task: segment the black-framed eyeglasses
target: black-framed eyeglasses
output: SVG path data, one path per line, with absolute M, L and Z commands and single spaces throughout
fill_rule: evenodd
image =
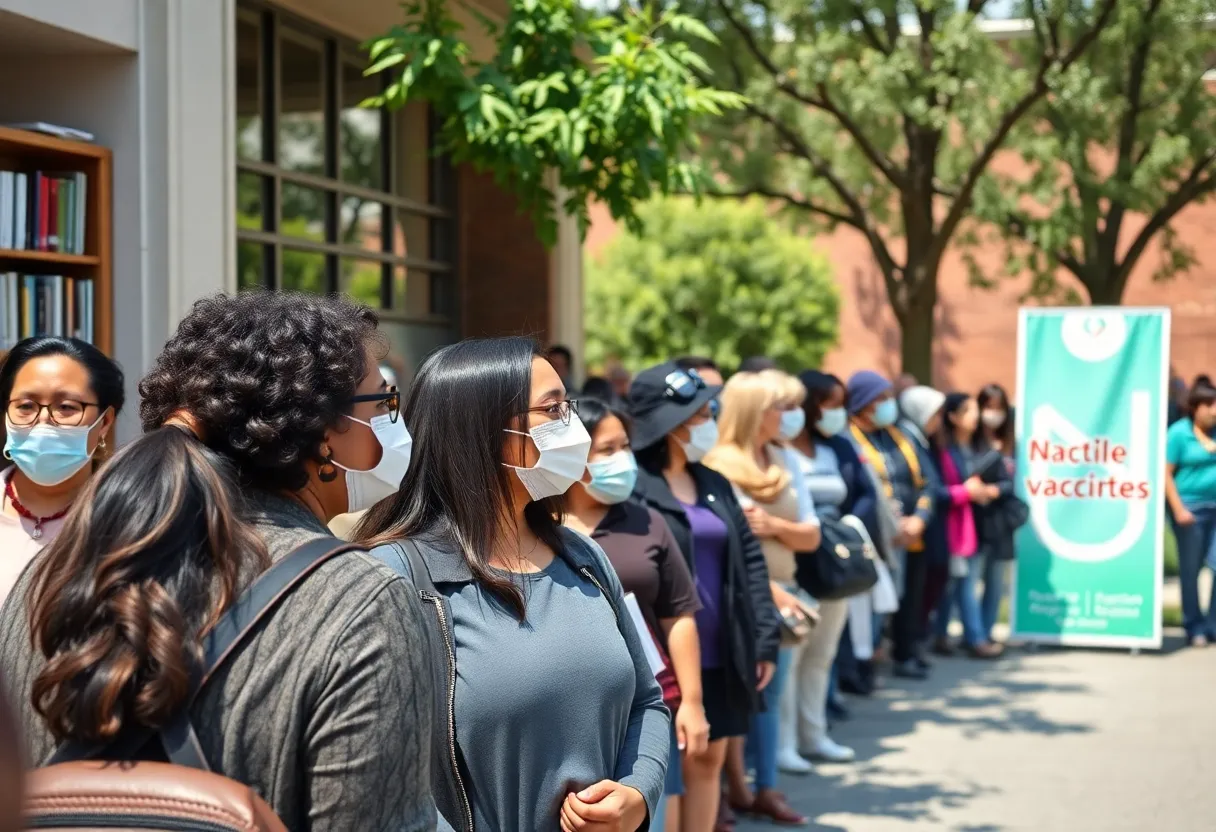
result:
M 28 427 L 37 424 L 43 410 L 47 411 L 51 423 L 61 427 L 75 427 L 83 425 L 87 407 L 101 407 L 98 403 L 67 399 L 48 404 L 43 404 L 31 399 L 11 399 L 6 406 L 6 416 L 12 425 L 18 427 Z
M 664 395 L 679 404 L 686 404 L 692 401 L 700 390 L 704 390 L 707 386 L 705 382 L 695 370 L 677 370 L 668 374 L 665 378 L 665 387 Z
M 569 399 L 538 407 L 528 408 L 524 413 L 541 413 L 548 416 L 554 420 L 560 419 L 563 424 L 569 425 L 571 422 L 571 415 L 578 415 L 578 401 Z
M 386 390 L 376 393 L 353 396 L 350 403 L 371 402 L 379 402 L 383 403 L 392 423 L 396 423 L 400 415 L 401 402 L 398 387 L 390 386 Z

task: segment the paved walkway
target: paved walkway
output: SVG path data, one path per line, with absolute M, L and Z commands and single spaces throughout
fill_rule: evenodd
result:
M 856 832 L 1032 830 L 1036 832 L 1142 832 L 1212 832 L 1216 824 L 1216 650 L 1179 650 L 1181 639 L 1175 635 L 1161 654 L 1050 650 L 1018 651 L 993 664 L 941 659 L 929 683 L 891 681 L 870 700 L 852 700 L 853 719 L 836 727 L 835 738 L 856 748 L 861 761 L 851 766 L 823 765 L 809 778 L 785 777 L 782 785 L 794 806 L 814 819 L 811 829 Z M 766 823 L 744 822 L 738 828 L 749 832 L 774 828 Z

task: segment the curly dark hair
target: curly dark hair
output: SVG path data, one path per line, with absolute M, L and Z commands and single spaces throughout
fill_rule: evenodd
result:
M 368 346 L 377 339 L 375 314 L 344 299 L 298 294 L 250 293 L 230 297 L 216 296 L 197 301 L 140 385 L 143 434 L 98 471 L 74 503 L 60 534 L 37 559 L 27 605 L 34 642 L 47 661 L 32 685 L 32 702 L 56 739 L 94 744 L 111 740 L 132 727 L 162 728 L 187 700 L 200 653 L 200 640 L 270 561 L 265 546 L 249 524 L 245 494 L 251 490 L 301 490 L 308 480 L 306 460 L 317 460 L 326 429 L 338 425 L 369 366 Z M 193 434 L 165 422 L 175 415 L 188 423 Z
M 175 413 L 187 411 L 197 424 L 203 442 L 234 464 L 243 485 L 266 490 L 301 490 L 307 481 L 306 460 L 321 461 L 319 451 L 326 429 L 338 424 L 366 371 L 366 348 L 377 336 L 378 318 L 372 310 L 336 296 L 257 291 L 230 296 L 216 295 L 197 301 L 139 386 L 141 421 L 145 432 L 161 426 Z

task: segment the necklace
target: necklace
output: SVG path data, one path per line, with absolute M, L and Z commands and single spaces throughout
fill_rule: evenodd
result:
M 40 540 L 43 535 L 43 524 L 60 519 L 66 515 L 71 507 L 70 505 L 56 513 L 48 516 L 38 517 L 28 510 L 18 499 L 15 493 L 12 476 L 6 481 L 5 492 L 6 497 L 19 516 L 34 523 L 34 527 L 30 535 L 33 540 Z

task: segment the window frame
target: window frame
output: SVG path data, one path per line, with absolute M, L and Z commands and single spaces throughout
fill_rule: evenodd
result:
M 257 177 L 260 185 L 261 228 L 236 227 L 235 245 L 250 244 L 261 249 L 261 286 L 276 291 L 282 287 L 284 250 L 324 255 L 325 261 L 324 287 L 327 293 L 341 292 L 342 261 L 377 262 L 380 266 L 380 300 L 376 311 L 385 320 L 429 325 L 455 325 L 458 317 L 458 274 L 457 269 L 458 235 L 454 170 L 446 157 L 431 151 L 435 144 L 435 119 L 427 108 L 427 203 L 395 193 L 399 145 L 398 114 L 379 109 L 381 190 L 342 180 L 341 137 L 343 67 L 348 62 L 362 67 L 366 62 L 355 41 L 261 0 L 238 0 L 232 31 L 243 21 L 258 27 L 258 115 L 261 120 L 259 160 L 236 157 L 236 174 Z M 321 49 L 324 152 L 323 175 L 282 167 L 279 155 L 279 130 L 282 116 L 281 55 L 284 28 L 295 38 L 310 41 Z M 314 189 L 324 196 L 323 240 L 309 240 L 281 233 L 283 183 Z M 379 250 L 340 242 L 342 204 L 350 197 L 377 206 L 381 219 Z M 401 215 L 425 218 L 430 258 L 394 253 L 394 238 Z M 393 306 L 395 277 L 398 269 L 427 282 L 427 309 L 420 312 Z M 442 309 L 436 298 L 447 299 L 447 310 Z M 386 87 L 389 78 L 385 74 L 380 81 Z M 440 251 L 444 259 L 432 259 Z

